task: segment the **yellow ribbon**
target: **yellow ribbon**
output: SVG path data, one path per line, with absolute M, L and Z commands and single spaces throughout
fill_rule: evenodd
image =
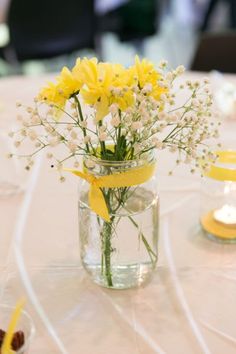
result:
M 226 168 L 212 164 L 210 167 L 209 171 L 204 171 L 204 175 L 210 178 L 221 181 L 232 181 L 236 182 L 236 165 L 235 168 Z M 217 162 L 228 164 L 236 164 L 236 151 L 217 151 L 216 153 L 218 157 Z
M 77 176 L 78 176 L 90 183 L 89 198 L 89 203 L 92 210 L 106 221 L 108 222 L 110 221 L 110 217 L 106 202 L 103 194 L 101 188 L 115 188 L 128 187 L 141 184 L 147 181 L 154 175 L 155 169 L 155 163 L 151 163 L 144 166 L 133 169 L 129 171 L 98 177 L 95 176 L 86 172 L 82 172 L 77 170 L 71 169 L 64 169 L 70 172 Z

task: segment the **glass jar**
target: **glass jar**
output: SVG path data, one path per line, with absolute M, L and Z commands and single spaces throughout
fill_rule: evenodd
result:
M 117 289 L 123 289 L 138 286 L 150 279 L 157 262 L 157 248 L 159 217 L 158 213 L 159 205 L 159 200 L 157 192 L 157 185 L 154 173 L 155 159 L 152 153 L 148 153 L 143 159 L 127 161 L 107 161 L 89 157 L 85 157 L 84 162 L 84 166 L 86 173 L 98 179 L 108 176 L 119 176 L 119 183 L 128 174 L 129 178 L 133 185 L 108 188 L 105 187 L 101 189 L 110 217 L 109 221 L 105 220 L 91 209 L 89 201 L 89 195 L 91 187 L 90 183 L 83 181 L 80 186 L 79 207 L 79 219 L 80 253 L 83 266 L 94 282 L 102 286 Z M 136 184 L 135 179 L 135 175 L 137 172 L 143 176 L 143 183 Z M 148 171 L 150 178 L 144 178 Z M 154 170 L 150 176 L 150 168 Z
M 236 152 L 232 151 L 217 151 L 218 158 L 216 162 L 212 164 L 205 174 L 203 185 L 202 201 L 201 222 L 203 229 L 208 237 L 219 242 L 230 243 L 236 243 Z

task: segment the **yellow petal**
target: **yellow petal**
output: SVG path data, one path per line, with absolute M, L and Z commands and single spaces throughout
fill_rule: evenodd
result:
M 88 86 L 98 81 L 98 72 L 97 63 L 97 59 L 95 58 L 90 59 L 84 58 L 81 62 L 80 69 L 81 71 L 81 75 L 83 78 L 84 83 Z

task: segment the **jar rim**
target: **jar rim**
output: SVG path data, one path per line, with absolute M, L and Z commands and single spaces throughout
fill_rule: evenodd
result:
M 147 162 L 151 162 L 155 160 L 155 154 L 154 149 L 152 149 L 148 151 L 142 154 L 142 156 L 144 157 L 140 158 L 125 160 L 112 160 L 102 159 L 92 155 L 85 154 L 83 157 L 84 161 L 89 160 L 93 162 L 98 165 L 102 165 L 106 166 L 107 165 L 116 167 L 119 166 L 124 166 L 129 165 L 134 163 L 137 164 L 137 163 L 141 164 Z

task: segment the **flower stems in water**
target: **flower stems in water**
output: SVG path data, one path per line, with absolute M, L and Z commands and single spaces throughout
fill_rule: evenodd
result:
M 112 277 L 111 262 L 112 244 L 111 246 L 112 230 L 112 221 L 110 222 L 104 222 L 103 229 L 102 234 L 103 232 L 103 253 L 105 261 L 105 273 L 107 284 L 110 287 L 114 286 L 113 285 Z
M 147 240 L 142 232 L 140 232 L 140 235 L 143 243 L 148 253 L 153 266 L 154 267 L 156 263 L 158 258 L 154 251 L 151 248 Z M 136 228 L 139 229 L 139 226 L 131 216 L 129 216 L 129 219 Z
M 106 282 L 107 287 L 113 287 L 112 270 L 112 264 L 111 260 L 113 249 L 112 244 L 112 240 L 113 232 L 115 232 L 114 227 L 115 216 L 111 218 L 113 219 L 109 222 L 104 222 L 101 233 L 102 250 L 101 265 L 101 272 L 104 277 L 105 275 Z M 153 251 L 145 236 L 142 232 L 139 232 L 139 235 L 148 254 L 153 267 L 154 268 L 157 262 L 158 258 L 157 254 Z M 140 229 L 138 224 L 131 216 L 127 216 L 131 222 L 135 227 L 135 228 Z

